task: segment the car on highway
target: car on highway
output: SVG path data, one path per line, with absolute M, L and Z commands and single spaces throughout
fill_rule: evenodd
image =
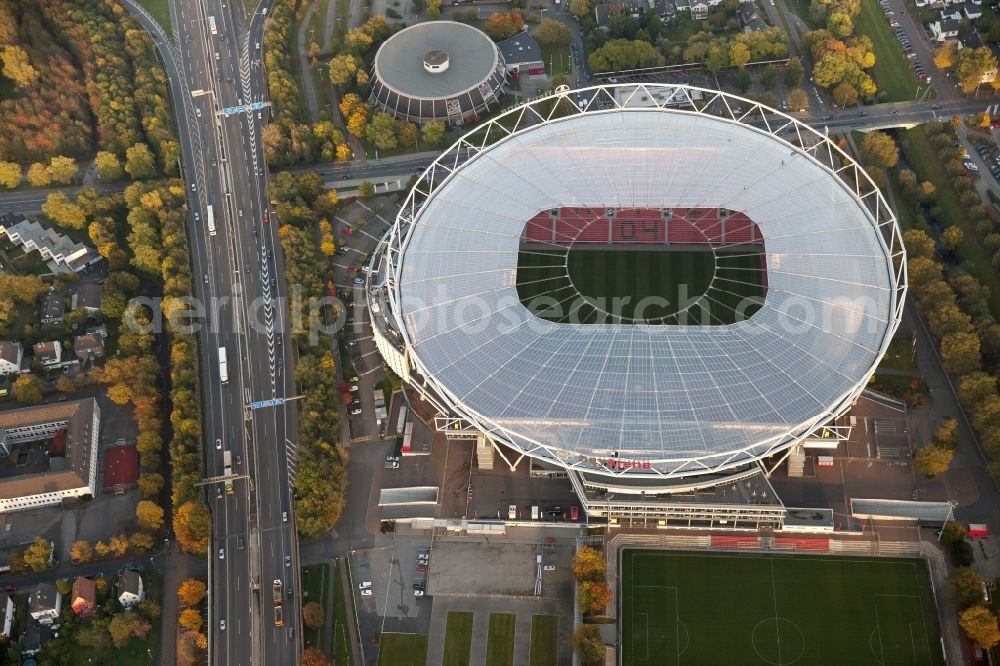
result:
M 196 183 L 191 183 L 191 191 L 196 193 L 197 189 Z
M 508 507 L 508 520 L 517 520 L 517 506 L 514 504 L 510 504 Z
M 290 555 L 286 555 L 284 559 L 284 563 L 286 567 L 290 567 L 291 565 L 291 557 Z
M 288 520 L 288 515 L 287 511 L 283 511 L 282 514 L 282 522 L 287 522 Z
M 218 552 L 218 558 L 222 561 L 225 557 L 225 553 L 224 548 L 220 548 Z
M 240 454 L 236 454 L 235 457 L 235 463 L 237 466 L 242 465 L 242 458 Z
M 220 629 L 221 631 L 225 631 L 226 627 L 226 620 L 224 619 L 220 619 Z
M 372 596 L 373 594 L 372 590 L 370 589 L 365 589 L 360 592 L 361 596 Z
M 222 447 L 222 442 L 221 438 L 217 438 L 216 441 L 216 449 L 221 451 Z
M 350 415 L 354 416 L 362 414 L 362 409 L 360 408 L 354 408 L 349 411 Z
M 216 498 L 217 500 L 221 500 L 223 496 L 223 491 L 222 487 L 216 487 Z
M 263 221 L 265 224 L 269 224 L 270 220 L 268 211 L 264 211 L 263 217 Z
M 555 571 L 556 567 L 553 565 L 546 565 L 542 567 L 544 571 Z
M 398 461 L 386 461 L 384 465 L 385 469 L 397 469 L 401 466 L 400 465 Z
M 359 589 L 362 590 L 367 589 L 372 587 L 372 585 L 371 581 L 363 581 L 359 583 Z

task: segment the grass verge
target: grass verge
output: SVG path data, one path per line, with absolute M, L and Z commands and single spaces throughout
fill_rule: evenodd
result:
M 532 618 L 530 648 L 530 666 L 556 666 L 558 653 L 558 617 L 550 615 L 534 615 Z
M 329 565 L 322 564 L 313 566 L 303 567 L 301 574 L 302 598 L 302 605 L 316 601 L 325 610 L 327 606 L 327 591 L 329 576 Z M 328 641 L 322 639 L 322 629 L 311 629 L 303 625 L 303 637 L 305 646 L 317 648 L 329 655 Z
M 512 666 L 513 662 L 516 614 L 490 613 L 486 661 L 487 666 Z
M 420 634 L 383 633 L 381 639 L 381 643 L 378 662 L 379 666 L 424 666 L 426 659 L 428 636 Z
M 919 82 L 909 65 L 900 44 L 880 7 L 875 0 L 862 0 L 860 13 L 855 20 L 855 32 L 860 35 L 865 35 L 872 39 L 874 46 L 876 60 L 873 72 L 877 87 L 881 93 L 880 98 L 882 102 L 905 101 L 915 98 Z
M 138 3 L 151 14 L 165 31 L 168 36 L 170 35 L 172 26 L 170 16 L 168 0 L 138 0 Z
M 448 613 L 442 666 L 470 666 L 471 643 L 474 614 L 470 612 L 450 612 Z
M 343 563 L 339 558 L 336 562 L 336 568 L 332 596 L 334 624 L 331 637 L 333 646 L 330 652 L 334 658 L 334 663 L 340 666 L 349 666 L 353 663 L 349 637 L 350 627 L 348 620 L 348 611 L 344 597 L 343 577 L 341 571 Z M 353 590 L 347 589 L 348 593 L 353 595 Z

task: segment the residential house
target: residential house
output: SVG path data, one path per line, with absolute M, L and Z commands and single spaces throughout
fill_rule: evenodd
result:
M 741 26 L 743 27 L 744 32 L 752 32 L 765 30 L 769 27 L 767 23 L 761 16 L 756 2 L 752 0 L 746 0 L 740 3 L 739 17 Z
M 0 375 L 15 374 L 20 372 L 23 356 L 23 348 L 20 342 L 0 340 Z
M 138 572 L 130 570 L 126 570 L 121 573 L 116 583 L 118 591 L 118 600 L 121 605 L 126 608 L 131 608 L 144 600 L 144 588 L 142 578 Z
M 977 3 L 972 1 L 968 1 L 963 4 L 963 12 L 966 18 L 971 21 L 981 18 L 982 12 L 981 2 Z
M 89 314 L 97 314 L 100 310 L 103 291 L 102 285 L 92 282 L 88 282 L 80 285 L 73 294 L 71 300 L 71 310 L 83 309 Z
M 949 39 L 957 37 L 961 21 L 949 18 L 930 23 L 929 27 L 931 31 L 933 40 L 939 42 L 944 42 Z
M 71 598 L 71 607 L 74 614 L 82 620 L 87 620 L 96 615 L 97 609 L 96 586 L 94 580 L 79 575 L 72 587 Z
M 34 357 L 42 366 L 47 368 L 60 365 L 62 355 L 62 349 L 61 342 L 57 340 L 36 343 L 34 346 Z
M 80 335 L 74 337 L 73 351 L 77 359 L 82 362 L 96 358 L 104 357 L 105 351 L 105 342 L 103 337 L 97 334 L 89 333 Z
M 31 617 L 41 625 L 50 625 L 58 620 L 61 610 L 61 595 L 52 583 L 40 583 L 32 590 L 28 600 L 28 610 Z
M 15 615 L 15 609 L 13 600 L 6 592 L 0 591 L 0 640 L 7 640 L 11 638 L 12 632 L 12 627 Z
M 43 326 L 55 326 L 60 325 L 64 322 L 65 308 L 65 302 L 64 293 L 51 289 L 41 298 L 40 309 L 40 319 Z
M 705 20 L 708 18 L 709 4 L 704 0 L 693 0 L 690 5 L 690 10 L 692 18 L 696 20 Z
M 23 246 L 25 253 L 36 249 L 53 273 L 78 273 L 100 261 L 102 257 L 91 248 L 40 224 L 21 215 L 5 215 L 0 218 L 0 236 L 6 235 L 13 244 Z

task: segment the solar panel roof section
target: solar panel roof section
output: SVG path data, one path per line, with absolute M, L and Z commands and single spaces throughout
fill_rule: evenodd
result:
M 868 375 L 891 324 L 894 287 L 887 251 L 866 211 L 851 192 L 825 170 L 764 132 L 713 117 L 658 110 L 629 110 L 624 112 L 590 113 L 537 126 L 489 148 L 458 170 L 424 205 L 412 228 L 401 264 L 399 306 L 415 363 L 461 408 L 524 448 L 539 444 L 579 455 L 601 457 L 614 451 L 658 461 L 718 460 L 746 448 L 754 455 L 843 400 Z M 539 211 L 562 206 L 659 208 L 722 207 L 745 212 L 759 225 L 767 246 L 768 290 L 764 306 L 751 320 L 727 326 L 657 326 L 553 324 L 534 317 L 520 304 L 515 286 L 519 240 L 526 221 Z

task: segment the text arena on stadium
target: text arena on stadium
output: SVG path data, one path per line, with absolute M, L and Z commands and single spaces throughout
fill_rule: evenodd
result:
M 840 420 L 862 392 L 900 322 L 906 287 L 905 256 L 896 219 L 869 176 L 822 133 L 776 110 L 717 91 L 678 85 L 628 84 L 564 91 L 510 110 L 458 140 L 425 171 L 375 253 L 366 286 L 377 346 L 390 367 L 436 410 L 435 425 L 450 436 L 476 440 L 480 450 L 497 447 L 506 460 L 525 455 L 541 468 L 565 470 L 578 490 L 612 490 L 619 495 L 675 493 L 755 477 L 767 488 L 767 470 L 820 429 L 837 436 Z

